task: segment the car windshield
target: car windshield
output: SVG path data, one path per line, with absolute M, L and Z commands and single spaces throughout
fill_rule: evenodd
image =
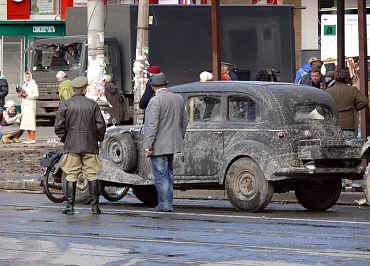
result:
M 80 69 L 80 60 L 82 45 L 82 43 L 73 43 L 68 45 L 60 43 L 55 43 L 50 45 L 44 44 L 38 45 L 35 49 L 33 70 L 38 71 L 52 70 L 71 69 Z
M 295 114 L 294 116 L 295 120 L 301 120 L 305 119 L 312 120 L 333 120 L 333 116 L 331 111 L 325 107 L 321 106 L 309 105 L 303 105 L 301 106 L 297 106 L 295 109 Z

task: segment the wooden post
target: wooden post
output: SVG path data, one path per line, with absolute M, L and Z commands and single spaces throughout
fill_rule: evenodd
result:
M 148 66 L 149 58 L 149 0 L 140 0 L 139 2 L 138 15 L 137 34 L 136 55 L 136 59 L 134 64 L 133 71 L 135 75 L 134 80 L 135 83 L 134 88 L 134 109 L 133 124 L 143 124 L 143 112 L 139 107 L 139 103 L 142 95 L 145 91 L 146 83 L 148 79 L 146 70 Z
M 213 80 L 218 81 L 216 80 L 221 80 L 221 62 L 220 33 L 220 29 L 219 25 L 220 25 L 219 19 L 220 21 L 219 10 L 219 0 L 212 0 L 211 10 L 212 14 L 212 46 L 213 68 Z
M 368 72 L 367 49 L 367 36 L 366 13 L 366 0 L 358 0 L 358 18 L 359 40 L 359 61 L 360 67 L 359 65 L 360 79 L 360 92 L 364 95 L 368 97 Z M 361 123 L 361 132 L 362 146 L 366 141 L 369 134 L 369 108 L 365 108 L 360 111 Z
M 345 69 L 345 44 L 344 33 L 345 29 L 344 24 L 344 0 L 338 0 L 337 3 L 337 54 L 337 69 Z

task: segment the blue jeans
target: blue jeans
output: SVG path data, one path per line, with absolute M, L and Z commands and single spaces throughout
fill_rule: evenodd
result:
M 173 183 L 174 185 L 173 176 L 173 154 L 168 154 L 170 155 L 150 156 L 154 184 L 156 188 L 158 196 L 158 203 L 157 208 L 163 210 L 171 210 L 173 209 L 172 205 L 173 201 Z

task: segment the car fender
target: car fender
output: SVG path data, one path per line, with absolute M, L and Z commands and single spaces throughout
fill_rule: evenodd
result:
M 364 145 L 361 150 L 361 157 L 364 158 L 369 159 L 370 157 L 370 137 L 368 137 L 367 141 Z
M 274 172 L 278 167 L 282 165 L 282 162 L 278 162 L 276 158 L 280 158 L 274 151 L 267 146 L 262 143 L 256 141 L 248 140 L 238 142 L 228 148 L 224 153 L 225 154 L 224 158 L 225 158 L 220 171 L 220 184 L 223 184 L 227 173 L 228 168 L 231 166 L 234 161 L 242 157 L 249 157 L 256 161 L 263 172 L 267 181 L 274 181 Z

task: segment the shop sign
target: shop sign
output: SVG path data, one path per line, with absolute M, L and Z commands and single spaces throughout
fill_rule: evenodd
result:
M 74 0 L 73 3 L 73 7 L 85 7 L 87 6 L 87 2 L 89 1 L 85 0 Z
M 56 31 L 55 27 L 53 26 L 33 26 L 33 33 L 55 33 Z

